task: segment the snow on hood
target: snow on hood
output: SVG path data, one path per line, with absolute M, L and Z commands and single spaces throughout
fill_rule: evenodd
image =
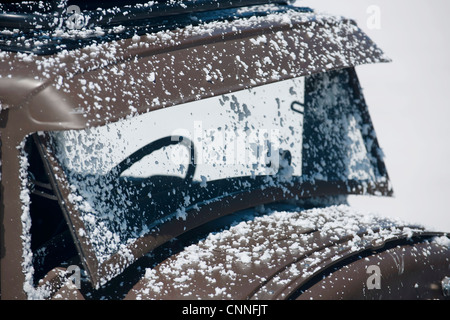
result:
M 295 212 L 275 211 L 263 216 L 258 216 L 253 219 L 238 223 L 226 230 L 211 234 L 198 243 L 188 247 L 183 251 L 153 268 L 146 269 L 145 278 L 131 292 L 130 296 L 134 299 L 186 298 L 191 299 L 206 298 L 219 299 L 236 298 L 236 294 L 246 287 L 253 288 L 264 282 L 279 269 L 288 267 L 293 276 L 307 277 L 313 274 L 334 251 L 334 259 L 340 258 L 339 252 L 355 253 L 397 238 L 408 238 L 423 231 L 419 226 L 411 226 L 399 220 L 387 219 L 374 214 L 363 213 L 355 210 L 346 205 L 330 206 L 331 207 L 300 210 Z M 302 256 L 305 268 L 301 271 L 291 262 L 298 261 Z M 249 298 L 244 295 L 242 299 Z

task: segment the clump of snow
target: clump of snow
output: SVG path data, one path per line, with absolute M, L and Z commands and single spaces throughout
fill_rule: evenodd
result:
M 201 175 L 201 181 L 200 186 L 204 188 L 207 186 L 207 178 L 205 176 Z
M 442 246 L 450 248 L 450 238 L 446 236 L 438 236 L 440 237 L 436 237 L 432 240 L 436 243 Z
M 187 211 L 186 213 L 185 207 L 183 207 L 178 209 L 177 209 L 176 213 L 176 217 L 177 219 L 181 219 L 185 221 L 187 217 Z

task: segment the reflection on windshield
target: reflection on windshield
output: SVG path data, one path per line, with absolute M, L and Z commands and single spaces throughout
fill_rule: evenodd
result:
M 186 219 L 186 212 L 197 208 L 207 201 L 266 186 L 277 186 L 314 179 L 324 181 L 375 180 L 377 175 L 367 151 L 362 133 L 363 124 L 348 85 L 348 76 L 346 70 L 318 76 L 288 80 L 168 108 L 130 118 L 98 128 L 50 133 L 52 149 L 67 177 L 71 190 L 70 202 L 75 205 L 86 228 L 79 231 L 79 236 L 88 238 L 100 263 L 165 221 L 172 219 Z

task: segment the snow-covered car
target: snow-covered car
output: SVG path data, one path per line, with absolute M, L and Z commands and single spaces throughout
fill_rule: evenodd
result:
M 355 69 L 360 64 L 389 62 L 388 58 L 350 19 L 322 14 L 275 0 L 151 1 L 0 1 L 0 67 L 1 213 L 0 217 L 1 299 L 416 299 L 448 299 L 450 295 L 450 241 L 444 233 L 354 210 L 345 202 L 349 194 L 392 196 L 393 191 Z

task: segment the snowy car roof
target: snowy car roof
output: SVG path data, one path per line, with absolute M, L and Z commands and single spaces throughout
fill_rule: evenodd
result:
M 277 3 L 286 4 L 285 0 L 238 0 L 152 1 L 148 2 L 124 0 L 108 1 L 87 1 L 77 0 L 61 1 L 19 1 L 0 3 L 0 48 L 10 51 L 29 52 L 46 55 L 55 53 L 67 49 L 79 48 L 92 43 L 108 41 L 159 31 L 184 27 L 188 25 L 196 25 L 211 21 L 228 21 L 256 15 L 263 16 L 274 9 L 267 6 L 256 12 L 249 11 L 241 7 Z M 297 11 L 312 12 L 310 8 L 296 8 Z
M 42 130 L 83 128 L 113 122 L 130 115 L 143 113 L 178 104 L 218 95 L 286 79 L 365 64 L 391 61 L 357 26 L 353 21 L 343 18 L 289 9 L 285 11 L 239 19 L 229 22 L 217 21 L 171 30 L 165 30 L 113 41 L 93 44 L 78 49 L 61 51 L 52 55 L 42 56 L 31 53 L 0 51 L 0 58 L 9 64 L 0 64 L 0 91 L 3 109 L 11 107 L 28 94 L 30 109 L 34 110 L 33 132 Z M 55 104 L 56 100 L 48 96 L 58 97 L 59 102 Z M 49 118 L 50 113 L 54 121 Z

